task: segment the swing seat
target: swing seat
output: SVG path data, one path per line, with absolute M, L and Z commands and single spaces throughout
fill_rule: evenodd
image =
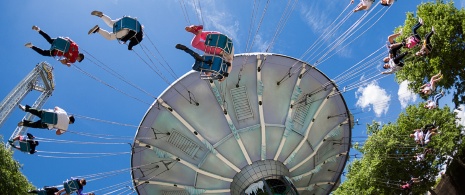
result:
M 137 19 L 125 16 L 113 24 L 113 33 L 117 34 L 116 33 L 124 29 L 127 29 L 136 33 L 140 32 L 141 30 L 141 25 L 137 20 Z
M 63 183 L 64 188 L 67 194 L 70 194 L 78 190 L 79 188 L 78 181 L 76 180 L 67 180 L 67 181 Z
M 222 49 L 224 53 L 230 55 L 233 49 L 233 44 L 231 39 L 225 35 L 221 34 L 208 34 L 206 38 L 205 44 L 206 46 L 210 46 L 220 48 Z
M 20 151 L 24 152 L 29 153 L 31 149 L 30 144 L 29 142 L 25 141 L 19 141 Z
M 204 60 L 204 62 L 202 62 L 199 68 L 199 71 L 204 74 L 201 74 L 201 79 L 202 79 L 206 80 L 211 79 L 215 80 L 220 79 L 224 76 L 221 75 L 226 72 L 227 72 L 227 65 L 223 58 L 218 56 L 210 55 L 205 55 L 203 56 Z M 205 61 L 211 61 L 211 64 L 206 62 Z
M 41 119 L 42 123 L 51 124 L 55 125 L 56 124 L 57 124 L 58 117 L 56 113 L 52 112 L 42 112 Z
M 57 50 L 63 52 L 63 54 L 67 53 L 69 50 L 70 46 L 70 42 L 66 39 L 62 37 L 59 37 L 55 39 L 52 44 L 50 49 L 51 53 L 53 50 Z

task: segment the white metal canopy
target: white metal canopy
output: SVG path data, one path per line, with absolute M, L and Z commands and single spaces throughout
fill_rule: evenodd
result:
M 142 195 L 162 194 L 171 195 L 196 194 L 242 194 L 246 187 L 267 174 L 287 176 L 300 194 L 329 194 L 338 182 L 348 156 L 350 145 L 351 129 L 353 122 L 345 102 L 337 87 L 327 76 L 307 63 L 284 55 L 265 53 L 237 54 L 234 59 L 232 72 L 224 82 L 201 80 L 198 72 L 191 71 L 184 75 L 165 90 L 147 111 L 135 136 L 131 163 L 133 168 L 132 175 L 137 192 Z M 268 166 L 270 170 L 266 170 L 262 173 L 245 173 L 254 167 L 258 170 Z M 258 165 L 260 161 L 278 165 Z M 275 170 L 280 166 L 287 170 Z M 238 177 L 249 177 L 239 181 Z

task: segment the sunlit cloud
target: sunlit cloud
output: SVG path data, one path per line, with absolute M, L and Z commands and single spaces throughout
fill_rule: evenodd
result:
M 409 81 L 402 81 L 404 82 L 400 83 L 398 93 L 398 98 L 401 104 L 401 107 L 402 109 L 408 106 L 409 103 L 414 102 L 417 100 L 417 94 L 416 94 L 409 89 L 408 88 Z
M 378 118 L 379 117 L 383 114 L 386 114 L 388 110 L 391 97 L 392 96 L 388 95 L 386 91 L 380 87 L 376 81 L 372 82 L 359 88 L 358 89 L 355 94 L 356 98 L 358 98 L 356 105 L 357 106 L 363 109 L 367 109 L 369 110 L 373 109 L 373 110 Z

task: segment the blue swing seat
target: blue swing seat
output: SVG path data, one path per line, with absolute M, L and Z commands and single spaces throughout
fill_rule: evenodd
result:
M 124 29 L 127 29 L 131 31 L 135 31 L 137 33 L 141 31 L 141 25 L 138 21 L 137 19 L 125 16 L 113 24 L 113 33 L 116 33 Z
M 78 190 L 79 188 L 78 181 L 76 180 L 67 180 L 67 181 L 63 183 L 63 186 L 67 194 L 70 194 Z
M 70 47 L 70 41 L 62 37 L 57 37 L 53 42 L 50 49 L 50 52 L 53 52 L 53 50 L 57 50 L 63 52 L 63 54 L 68 52 Z
M 199 71 L 205 74 L 201 74 L 201 79 L 207 79 L 205 80 L 211 79 L 215 80 L 220 79 L 224 76 L 221 75 L 226 72 L 227 72 L 227 67 L 228 69 L 226 62 L 222 57 L 214 55 L 204 55 L 203 58 L 204 58 L 204 62 L 202 62 L 198 70 Z M 206 62 L 211 61 L 211 64 Z M 210 75 L 206 74 L 210 73 Z
M 25 141 L 19 141 L 20 151 L 23 152 L 29 153 L 31 149 L 30 144 L 29 142 Z
M 57 124 L 58 117 L 56 113 L 52 112 L 44 112 L 46 111 L 42 112 L 41 119 L 42 123 L 51 124 L 55 125 L 56 124 Z
M 208 34 L 206 38 L 205 44 L 208 46 L 216 47 L 220 48 L 227 54 L 231 54 L 231 53 L 233 49 L 233 44 L 231 39 L 225 35 L 221 34 Z

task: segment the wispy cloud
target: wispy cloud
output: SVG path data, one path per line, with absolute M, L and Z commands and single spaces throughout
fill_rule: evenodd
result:
M 341 4 L 334 1 L 324 1 L 324 3 L 318 3 L 312 0 L 312 3 L 308 5 L 303 4 L 300 11 L 301 16 L 305 21 L 312 31 L 325 42 L 319 50 L 329 50 L 329 48 L 325 48 L 329 45 L 335 45 L 330 43 L 337 39 L 334 38 L 340 35 L 340 32 L 331 31 L 333 30 L 331 26 L 328 26 L 335 20 L 337 15 L 332 11 L 337 10 L 341 11 L 339 8 Z M 345 57 L 349 57 L 352 55 L 352 51 L 348 48 L 338 47 L 331 51 L 331 53 L 337 52 L 341 56 Z M 339 19 L 335 24 L 341 20 Z
M 196 17 L 201 16 L 205 26 L 212 29 L 214 29 L 223 33 L 224 33 L 234 40 L 237 40 L 234 42 L 239 43 L 238 37 L 239 27 L 239 23 L 232 14 L 227 11 L 228 9 L 224 3 L 217 3 L 218 1 L 211 0 L 202 1 L 201 6 L 200 6 L 193 1 L 188 2 L 192 9 L 195 10 Z M 211 30 L 207 29 L 205 30 Z
M 403 109 L 403 108 L 407 107 L 408 103 L 413 102 L 415 102 L 417 99 L 417 95 L 409 89 L 408 88 L 409 81 L 403 81 L 399 86 L 398 94 L 398 98 L 401 104 L 401 108 Z
M 355 94 L 356 98 L 358 98 L 356 105 L 357 106 L 363 109 L 367 109 L 369 110 L 373 109 L 373 110 L 378 118 L 379 117 L 383 114 L 387 113 L 389 107 L 389 103 L 391 99 L 391 96 L 387 94 L 385 90 L 380 87 L 376 81 L 372 82 L 359 88 L 358 89 Z

